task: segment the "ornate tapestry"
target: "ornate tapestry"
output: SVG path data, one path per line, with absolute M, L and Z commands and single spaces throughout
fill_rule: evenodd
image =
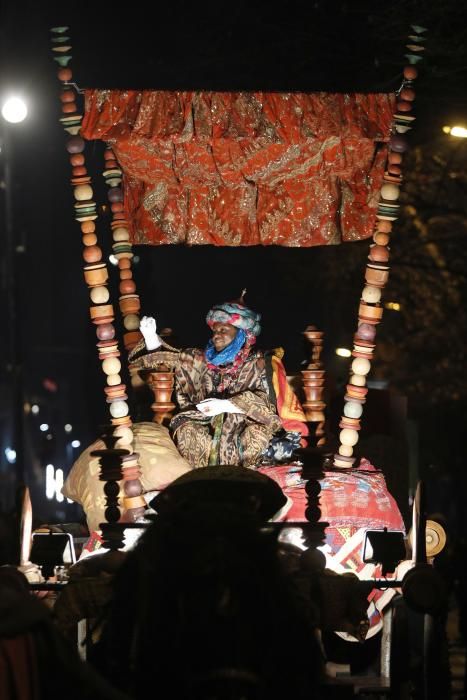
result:
M 81 135 L 88 139 L 101 139 L 110 143 L 125 174 L 124 189 L 125 209 L 131 229 L 131 241 L 136 244 L 210 244 L 227 246 L 256 245 L 312 246 L 364 239 L 372 234 L 394 109 L 394 94 L 382 94 L 173 92 L 93 89 L 86 91 L 86 107 Z

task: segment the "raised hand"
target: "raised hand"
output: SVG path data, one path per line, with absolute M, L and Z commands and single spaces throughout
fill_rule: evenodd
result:
M 139 328 L 144 338 L 145 344 L 148 351 L 151 351 L 156 349 L 161 345 L 161 341 L 156 331 L 156 320 L 152 317 L 145 316 L 141 319 Z

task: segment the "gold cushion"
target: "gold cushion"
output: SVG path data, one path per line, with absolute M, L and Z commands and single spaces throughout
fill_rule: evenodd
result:
M 141 480 L 144 492 L 161 490 L 181 475 L 191 470 L 191 466 L 179 453 L 169 434 L 168 429 L 154 422 L 141 422 L 133 425 L 134 440 L 133 445 L 134 451 L 139 453 L 139 463 L 142 474 Z M 105 495 L 103 490 L 104 482 L 99 480 L 99 458 L 90 456 L 92 451 L 105 447 L 102 439 L 98 439 L 83 451 L 73 465 L 62 489 L 63 495 L 81 505 L 85 513 L 90 532 L 99 529 L 99 524 L 104 521 Z

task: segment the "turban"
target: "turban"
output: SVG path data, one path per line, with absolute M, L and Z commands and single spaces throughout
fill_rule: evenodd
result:
M 207 315 L 206 320 L 207 324 L 212 327 L 214 323 L 227 323 L 237 328 L 242 329 L 249 335 L 258 336 L 261 330 L 260 322 L 261 316 L 257 313 L 243 305 L 235 302 L 226 302 L 226 303 L 213 306 Z

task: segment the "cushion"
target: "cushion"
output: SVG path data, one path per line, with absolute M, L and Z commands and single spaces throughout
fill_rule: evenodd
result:
M 134 441 L 133 446 L 134 451 L 139 453 L 139 462 L 142 474 L 141 479 L 144 492 L 161 490 L 179 476 L 191 470 L 191 466 L 179 453 L 166 427 L 153 422 L 142 422 L 133 424 Z M 98 439 L 83 451 L 73 465 L 63 487 L 62 492 L 64 496 L 80 504 L 85 512 L 88 526 L 90 531 L 99 529 L 99 523 L 104 522 L 105 498 L 103 487 L 105 483 L 99 480 L 99 459 L 90 455 L 94 450 L 105 448 L 102 439 Z

